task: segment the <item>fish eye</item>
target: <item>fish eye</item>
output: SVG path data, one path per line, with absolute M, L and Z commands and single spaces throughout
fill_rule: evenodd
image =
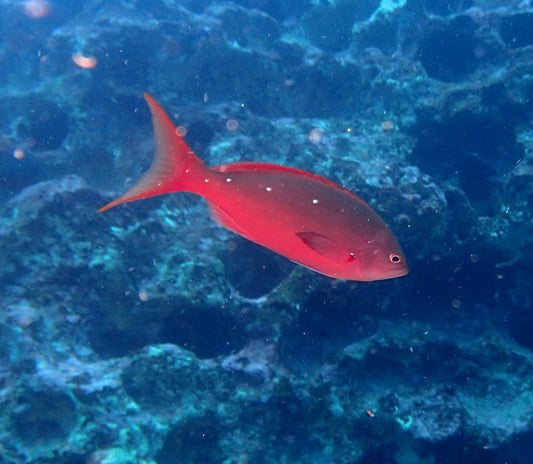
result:
M 402 262 L 402 258 L 400 254 L 394 253 L 393 253 L 389 255 L 389 261 L 394 264 L 398 264 L 398 263 Z

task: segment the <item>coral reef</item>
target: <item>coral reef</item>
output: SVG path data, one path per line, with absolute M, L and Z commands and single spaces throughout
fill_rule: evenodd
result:
M 456 0 L 213 1 L 209 0 L 108 2 L 19 2 L 1 1 L 0 100 L 0 283 L 4 289 L 0 317 L 0 463 L 62 464 L 301 463 L 348 464 L 363 463 L 533 462 L 533 363 L 531 266 L 533 180 L 532 81 L 533 71 L 533 6 L 528 1 Z M 315 172 L 339 183 L 368 201 L 389 223 L 405 249 L 412 272 L 400 280 L 366 283 L 335 281 L 303 269 L 224 230 L 211 221 L 203 204 L 189 193 L 157 197 L 99 214 L 95 210 L 132 184 L 148 166 L 152 155 L 150 116 L 141 95 L 145 90 L 156 96 L 197 153 L 211 165 L 241 160 L 279 163 Z M 80 67 L 71 56 L 94 57 L 93 66 Z

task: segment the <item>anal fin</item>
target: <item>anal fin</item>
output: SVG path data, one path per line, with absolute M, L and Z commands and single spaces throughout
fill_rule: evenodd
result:
M 247 231 L 240 226 L 224 209 L 217 205 L 213 203 L 208 201 L 207 203 L 208 205 L 210 216 L 220 225 L 241 235 L 245 237 L 248 237 Z

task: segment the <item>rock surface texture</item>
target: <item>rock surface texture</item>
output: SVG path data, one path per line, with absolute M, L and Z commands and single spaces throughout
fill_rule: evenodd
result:
M 208 464 L 281 463 L 360 464 L 533 463 L 533 261 L 533 3 L 521 0 L 242 0 L 28 1 L 0 0 L 0 284 L 3 291 L 0 316 L 0 464 Z M 219 227 L 209 218 L 204 203 L 190 194 L 172 194 L 118 207 L 101 215 L 96 210 L 125 190 L 148 168 L 153 150 L 150 115 L 141 95 L 146 90 L 158 99 L 198 155 L 211 165 L 241 160 L 283 164 L 323 175 L 361 196 L 390 224 L 408 256 L 411 273 L 401 279 L 368 283 L 335 281 L 297 266 Z

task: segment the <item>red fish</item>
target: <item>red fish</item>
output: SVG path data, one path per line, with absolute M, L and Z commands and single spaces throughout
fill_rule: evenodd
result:
M 350 280 L 369 281 L 399 277 L 408 273 L 407 263 L 400 246 L 388 226 L 369 205 L 352 193 L 328 180 L 311 173 L 278 165 L 248 162 L 226 164 L 210 168 L 202 162 L 183 140 L 166 114 L 152 97 L 144 94 L 152 115 L 156 153 L 151 167 L 131 189 L 98 211 L 104 211 L 120 204 L 170 192 L 187 191 L 206 198 L 211 216 L 218 223 L 250 240 L 315 271 L 334 278 Z

